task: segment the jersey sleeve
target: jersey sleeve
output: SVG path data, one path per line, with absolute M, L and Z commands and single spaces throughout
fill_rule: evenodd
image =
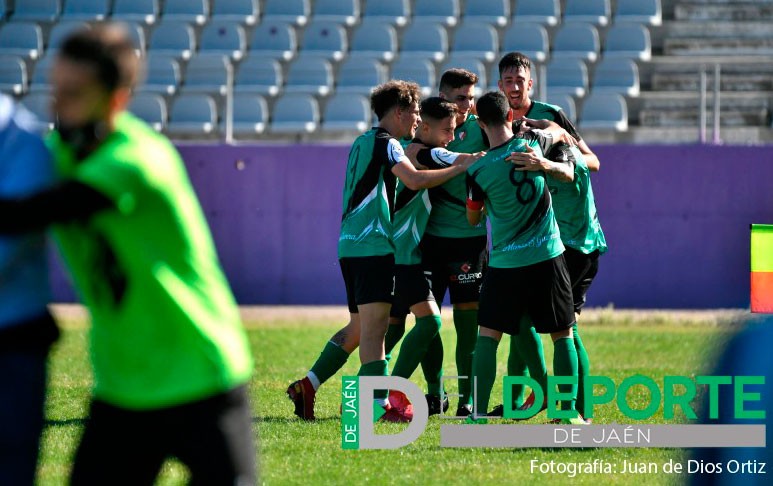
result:
M 542 151 L 543 154 L 547 154 L 555 142 L 553 137 L 547 132 L 539 129 L 532 129 L 529 133 L 531 136 L 537 143 Z
M 439 148 L 425 149 L 421 149 L 417 155 L 417 161 L 422 165 L 431 169 L 440 169 L 448 167 L 453 164 L 460 154 L 455 152 L 448 151 L 447 149 L 438 147 Z
M 484 204 L 484 193 L 482 189 L 476 181 L 473 176 L 468 173 L 466 178 L 467 184 L 467 191 L 468 193 L 466 207 L 472 210 L 481 210 Z
M 573 137 L 578 141 L 582 139 L 582 138 L 574 125 L 569 118 L 568 118 L 563 110 L 558 110 L 555 116 L 554 122 L 564 129 Z
M 410 161 L 404 152 L 402 145 L 394 138 L 390 138 L 386 145 L 386 153 L 382 154 L 384 157 L 384 162 L 389 169 L 400 163 L 410 163 Z

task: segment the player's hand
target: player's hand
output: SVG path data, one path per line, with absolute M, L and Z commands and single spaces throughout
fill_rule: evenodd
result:
M 550 124 L 548 120 L 540 120 L 523 117 L 521 118 L 523 124 L 528 128 L 543 129 L 543 130 L 549 128 Z
M 466 169 L 475 163 L 479 159 L 485 155 L 486 155 L 486 151 L 483 151 L 470 154 L 460 154 L 457 158 L 453 165 L 461 166 Z
M 551 132 L 555 143 L 562 142 L 570 146 L 578 146 L 578 141 L 570 134 L 565 129 L 561 128 L 561 129 Z
M 424 169 L 425 167 L 418 163 L 417 156 L 419 151 L 428 147 L 420 143 L 416 143 L 412 142 L 404 150 L 405 155 L 407 156 L 416 169 Z
M 532 147 L 527 145 L 526 148 L 526 152 L 513 152 L 505 159 L 516 165 L 515 171 L 538 171 L 543 170 L 543 163 L 544 159 L 535 152 Z

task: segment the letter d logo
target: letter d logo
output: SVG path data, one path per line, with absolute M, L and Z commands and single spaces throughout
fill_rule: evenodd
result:
M 405 378 L 386 376 L 360 376 L 356 377 L 344 377 L 344 389 L 352 379 L 358 380 L 357 405 L 358 411 L 357 446 L 343 448 L 376 449 L 395 449 L 409 444 L 416 440 L 423 432 L 428 421 L 428 407 L 423 393 L 418 386 Z M 398 434 L 378 435 L 374 433 L 373 418 L 373 398 L 374 390 L 383 390 L 386 389 L 397 390 L 404 393 L 413 405 L 413 419 L 405 430 Z M 347 419 L 345 413 L 341 420 Z M 343 409 L 347 409 L 346 402 Z M 347 430 L 352 431 L 351 427 Z

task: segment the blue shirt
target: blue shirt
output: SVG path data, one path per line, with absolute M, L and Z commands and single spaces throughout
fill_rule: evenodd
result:
M 46 242 L 45 235 L 41 232 L 11 237 L 0 236 L 0 329 L 42 315 L 50 299 Z M 30 195 L 49 186 L 54 181 L 54 170 L 50 155 L 38 133 L 39 126 L 31 113 L 15 104 L 10 98 L 0 95 L 0 198 L 16 198 Z

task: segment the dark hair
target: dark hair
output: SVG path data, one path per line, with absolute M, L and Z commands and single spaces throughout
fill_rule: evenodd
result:
M 439 97 L 431 97 L 422 101 L 420 107 L 420 113 L 422 120 L 431 119 L 429 120 L 439 121 L 449 117 L 453 117 L 456 116 L 458 110 L 456 104 Z
M 58 54 L 61 58 L 91 66 L 96 70 L 98 80 L 110 93 L 118 88 L 132 88 L 138 80 L 140 68 L 138 57 L 125 25 L 113 23 L 104 23 L 88 28 L 80 29 L 66 37 L 59 50 Z
M 516 69 L 521 68 L 531 71 L 531 62 L 528 56 L 519 52 L 511 52 L 506 54 L 505 54 L 499 62 L 498 67 L 500 78 L 506 70 L 514 68 Z
M 417 83 L 400 80 L 391 80 L 374 88 L 370 98 L 371 106 L 379 121 L 394 107 L 407 108 L 414 102 L 418 103 L 420 99 L 420 89 Z
M 510 107 L 506 97 L 501 91 L 490 91 L 481 96 L 476 104 L 478 117 L 485 125 L 502 125 L 506 123 Z
M 478 75 L 473 72 L 460 68 L 452 68 L 447 70 L 442 74 L 439 85 L 439 91 L 445 91 L 451 89 L 455 89 L 470 85 L 475 85 L 478 81 Z

